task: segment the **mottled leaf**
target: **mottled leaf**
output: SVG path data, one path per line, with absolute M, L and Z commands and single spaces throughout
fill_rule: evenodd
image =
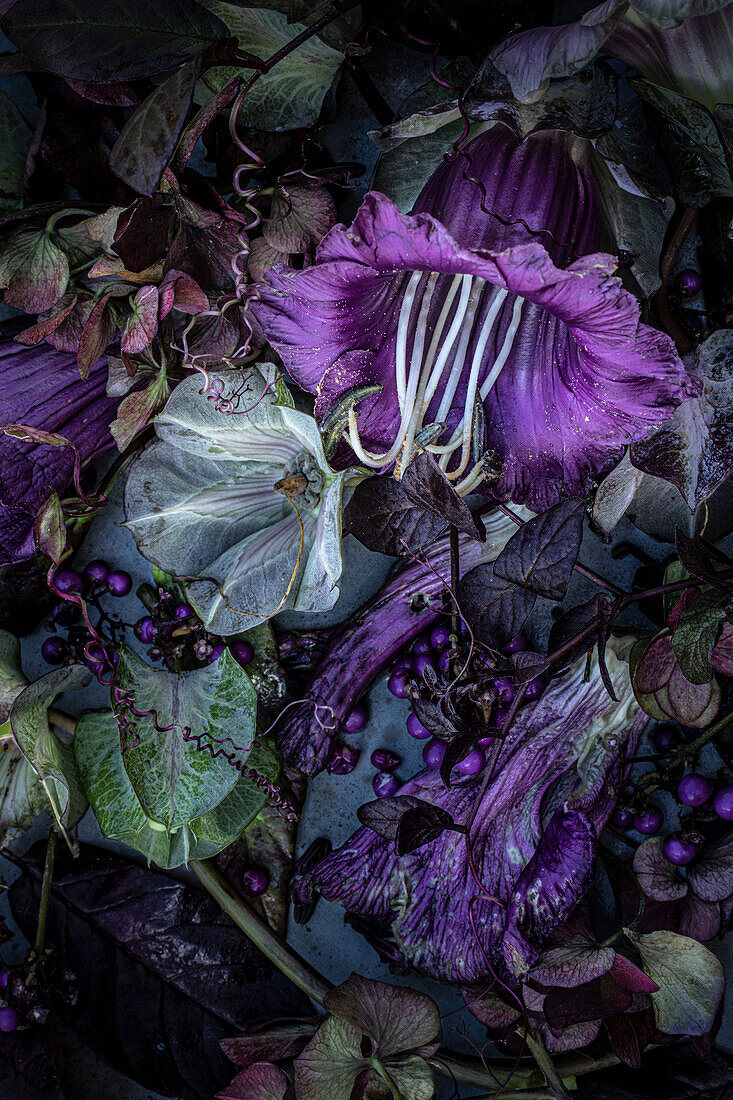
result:
M 570 988 L 592 981 L 610 970 L 617 953 L 610 947 L 599 947 L 582 926 L 569 922 L 555 930 L 531 972 L 531 978 L 543 985 Z
M 704 729 L 713 719 L 718 711 L 720 703 L 720 687 L 714 678 L 708 684 L 694 685 L 684 675 L 674 652 L 670 635 L 663 634 L 653 638 L 650 643 L 640 642 L 632 679 L 636 698 L 646 713 L 655 720 L 665 722 L 670 720 L 699 729 Z
M 702 899 L 709 902 L 724 901 L 733 894 L 733 836 L 728 835 L 710 844 L 704 845 L 691 865 L 687 869 L 688 882 L 692 890 Z
M 9 239 L 0 255 L 0 288 L 5 288 L 5 304 L 28 313 L 40 313 L 52 307 L 64 294 L 68 283 L 70 270 L 68 259 L 47 230 L 20 230 Z
M 640 953 L 644 968 L 659 988 L 651 994 L 659 1030 L 669 1035 L 702 1035 L 710 1030 L 725 987 L 725 980 L 720 962 L 707 948 L 692 939 L 664 930 L 638 935 L 625 931 Z
M 117 411 L 117 417 L 109 427 L 120 452 L 126 449 L 140 430 L 145 427 L 164 406 L 169 395 L 169 388 L 165 371 L 161 371 L 142 389 L 127 395 L 121 402 Z
M 216 1100 L 284 1100 L 285 1094 L 289 1084 L 287 1076 L 276 1066 L 266 1062 L 260 1062 L 251 1065 L 237 1075 L 232 1082 L 217 1094 Z
M 712 680 L 713 672 L 710 662 L 715 643 L 726 615 L 726 609 L 730 595 L 713 590 L 703 592 L 681 611 L 671 638 L 671 644 L 683 675 L 694 685 L 708 684 Z
M 324 187 L 307 187 L 295 185 L 280 188 L 273 197 L 270 216 L 263 229 L 263 237 L 269 246 L 281 253 L 311 253 L 328 231 L 336 222 L 336 208 L 330 193 Z
M 652 836 L 643 841 L 634 854 L 633 865 L 635 874 L 641 888 L 646 896 L 658 901 L 673 901 L 684 897 L 687 893 L 687 884 L 679 878 L 676 868 L 665 856 L 663 850 L 663 837 Z

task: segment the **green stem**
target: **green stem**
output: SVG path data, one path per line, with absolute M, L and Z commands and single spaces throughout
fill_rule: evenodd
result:
M 34 947 L 36 965 L 42 960 L 45 944 L 47 919 L 53 875 L 58 834 L 56 828 L 52 825 L 49 832 L 43 876 L 37 928 Z
M 546 1048 L 540 1032 L 528 1030 L 524 1038 L 537 1064 L 541 1070 L 552 1093 L 559 1100 L 569 1100 L 569 1096 L 554 1064 Z

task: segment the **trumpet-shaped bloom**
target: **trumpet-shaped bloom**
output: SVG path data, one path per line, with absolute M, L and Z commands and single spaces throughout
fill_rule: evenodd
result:
M 430 177 L 411 215 L 404 215 L 386 196 L 369 192 L 350 229 L 338 225 L 323 238 L 314 266 L 299 272 L 279 268 L 270 272 L 252 309 L 298 384 L 317 395 L 316 417 L 345 424 L 343 459 L 354 453 L 365 466 L 400 474 L 418 446 L 432 451 L 462 496 L 484 483 L 497 495 L 543 510 L 564 495 L 583 493 L 591 477 L 611 464 L 623 445 L 646 434 L 694 390 L 668 336 L 639 322 L 639 305 L 614 276 L 615 258 L 598 252 L 599 210 L 590 173 L 568 135 L 544 132 L 520 142 L 505 126 L 497 125 L 474 140 Z M 380 392 L 359 390 L 377 384 Z
M 628 643 L 613 643 L 607 663 L 618 701 L 611 700 L 603 685 L 596 661 L 586 683 L 584 659 L 552 683 L 541 699 L 521 710 L 502 747 L 494 774 L 482 795 L 483 775 L 469 777 L 446 789 L 435 771 L 422 772 L 402 787 L 399 794 L 416 796 L 448 811 L 458 825 L 468 820 L 480 793 L 482 798 L 468 835 L 480 888 L 470 870 L 466 837 L 452 830 L 411 853 L 398 858 L 393 845 L 365 826 L 314 868 L 296 888 L 301 900 L 314 888 L 392 940 L 406 962 L 440 980 L 466 983 L 490 978 L 492 965 L 498 962 L 512 977 L 522 977 L 531 968 L 550 932 L 567 918 L 589 885 L 598 836 L 614 806 L 617 789 L 647 719 L 634 700 L 626 662 Z
M 207 628 L 225 636 L 261 623 L 280 610 L 317 611 L 330 609 L 338 598 L 341 569 L 341 507 L 343 487 L 354 472 L 333 473 L 325 459 L 319 431 L 312 417 L 293 408 L 289 392 L 276 381 L 275 369 L 264 363 L 258 368 L 231 370 L 210 379 L 211 393 L 202 392 L 199 376 L 186 379 L 176 389 L 156 422 L 157 440 L 135 461 L 126 484 L 125 503 L 127 522 L 143 554 L 161 568 L 181 578 L 189 578 L 188 595 Z M 215 397 L 226 389 L 235 396 L 222 401 Z

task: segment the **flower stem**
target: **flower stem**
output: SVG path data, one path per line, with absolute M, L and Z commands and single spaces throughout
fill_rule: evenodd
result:
M 51 824 L 47 845 L 43 876 L 37 928 L 34 946 L 36 966 L 42 960 L 45 945 L 46 929 L 57 843 L 58 834 L 55 826 Z
M 540 1033 L 529 1029 L 525 1036 L 525 1040 L 537 1064 L 541 1070 L 552 1093 L 559 1100 L 569 1100 L 569 1096 L 546 1048 Z
M 453 651 L 457 650 L 459 634 L 459 610 L 456 595 L 460 578 L 460 553 L 458 535 L 458 531 L 453 523 L 449 528 L 450 574 L 451 591 L 454 595 L 451 604 L 451 633 L 450 644 Z M 454 661 L 451 657 L 450 664 L 450 675 L 452 678 Z

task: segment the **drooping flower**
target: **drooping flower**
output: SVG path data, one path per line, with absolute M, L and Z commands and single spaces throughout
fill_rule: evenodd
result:
M 368 193 L 350 229 L 337 225 L 321 242 L 316 264 L 304 271 L 271 271 L 251 307 L 297 383 L 317 395 L 316 416 L 332 425 L 342 418 L 349 447 L 364 465 L 400 475 L 418 445 L 432 451 L 462 496 L 474 490 L 486 478 L 494 495 L 544 509 L 564 495 L 582 494 L 592 476 L 610 465 L 622 446 L 669 416 L 694 390 L 668 336 L 639 322 L 639 306 L 614 275 L 615 259 L 595 251 L 599 238 L 598 204 L 590 173 L 570 135 L 539 132 L 520 142 L 504 125 L 495 125 L 438 168 L 428 181 L 409 216 L 378 192 Z M 382 386 L 378 394 L 359 390 L 370 383 Z
M 115 447 L 109 424 L 115 419 L 118 401 L 107 397 L 105 388 L 107 376 L 106 360 L 100 360 L 92 369 L 86 382 L 80 379 L 74 355 L 59 352 L 46 345 L 30 348 L 19 345 L 13 338 L 23 326 L 11 321 L 0 328 L 0 425 L 21 424 L 63 436 L 77 447 L 82 463 L 87 463 Z M 32 527 L 35 516 L 50 486 L 62 493 L 72 480 L 74 458 L 72 448 L 25 442 L 0 434 L 0 565 L 26 560 L 36 553 Z
M 341 505 L 344 486 L 364 475 L 354 470 L 333 472 L 326 461 L 318 428 L 312 416 L 296 410 L 274 367 L 261 363 L 257 368 L 233 369 L 210 377 L 210 393 L 203 392 L 198 376 L 185 379 L 176 389 L 156 422 L 157 440 L 133 463 L 125 489 L 126 522 L 145 557 L 179 578 L 190 578 L 187 593 L 206 627 L 217 634 L 232 634 L 264 622 L 278 610 L 319 611 L 330 609 L 338 599 L 341 568 Z M 226 390 L 234 395 L 231 408 L 215 397 Z
M 492 63 L 510 82 L 514 94 L 519 100 L 531 97 L 551 79 L 568 75 L 581 69 L 601 50 L 629 65 L 652 83 L 698 102 L 712 111 L 718 103 L 733 103 L 733 67 L 730 62 L 733 45 L 733 5 L 727 0 L 618 0 L 594 7 L 574 23 L 524 31 L 512 36 L 493 49 L 489 55 Z
M 586 682 L 584 659 L 552 683 L 541 699 L 521 710 L 504 743 L 492 778 L 483 794 L 468 837 L 481 890 L 472 875 L 464 836 L 452 831 L 400 858 L 391 843 L 364 826 L 318 865 L 297 887 L 297 897 L 305 899 L 313 887 L 360 918 L 380 935 L 389 935 L 406 962 L 436 979 L 466 983 L 490 978 L 493 964 L 518 979 L 534 964 L 549 933 L 568 917 L 589 885 L 598 836 L 615 804 L 615 791 L 647 720 L 634 700 L 626 662 L 629 644 L 613 642 L 608 665 L 618 702 L 611 700 L 603 685 L 596 660 Z M 398 793 L 416 796 L 448 811 L 458 825 L 469 819 L 485 778 L 481 775 L 466 778 L 445 789 L 437 772 L 428 769 L 409 781 Z

